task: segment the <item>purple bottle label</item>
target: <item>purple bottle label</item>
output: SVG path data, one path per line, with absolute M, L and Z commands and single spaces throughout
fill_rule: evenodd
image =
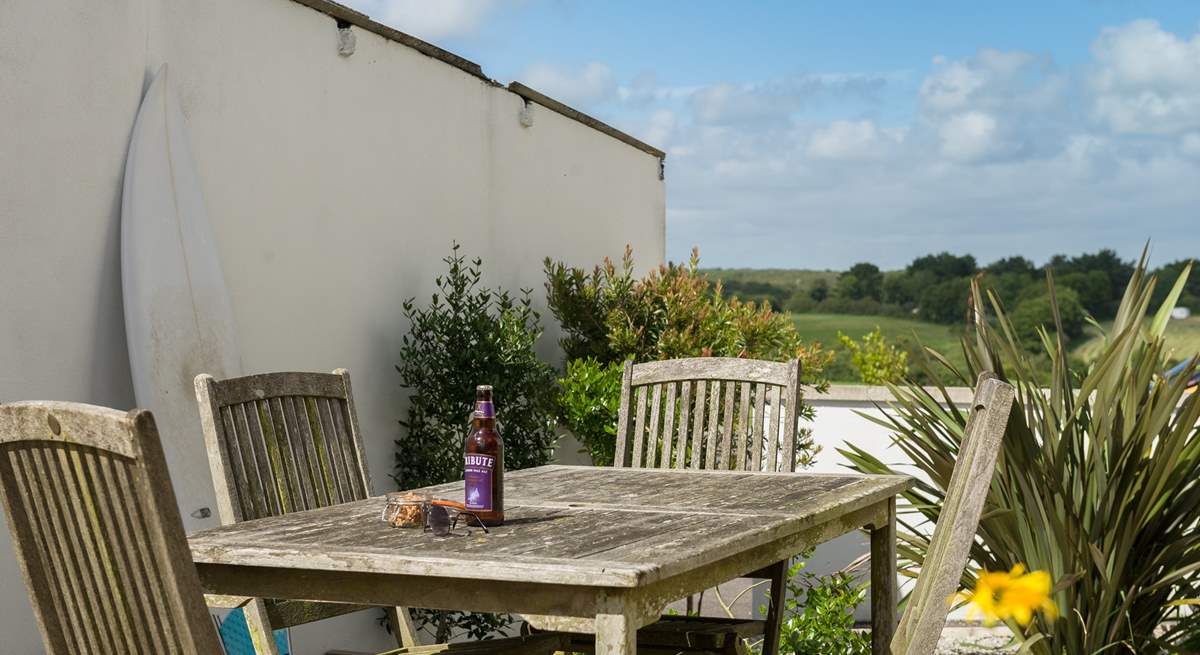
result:
M 495 413 L 493 401 L 476 401 L 474 413 L 475 417 L 484 418 L 495 418 Z
M 467 509 L 472 511 L 487 512 L 493 511 L 493 504 L 492 491 L 496 457 L 491 455 L 477 454 L 465 454 L 465 505 Z

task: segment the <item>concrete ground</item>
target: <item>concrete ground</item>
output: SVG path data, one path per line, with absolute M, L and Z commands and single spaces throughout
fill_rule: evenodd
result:
M 937 655 L 987 655 L 1016 653 L 1017 648 L 1008 646 L 1012 636 L 1010 631 L 1005 627 L 986 628 L 976 624 L 956 623 L 947 626 L 938 647 Z

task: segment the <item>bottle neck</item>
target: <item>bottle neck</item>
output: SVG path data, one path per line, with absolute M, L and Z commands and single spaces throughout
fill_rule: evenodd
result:
M 475 407 L 472 417 L 475 429 L 484 428 L 489 428 L 494 429 L 496 424 L 494 403 L 490 400 L 476 400 Z

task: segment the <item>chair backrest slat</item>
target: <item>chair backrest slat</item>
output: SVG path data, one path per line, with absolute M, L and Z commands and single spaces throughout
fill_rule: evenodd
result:
M 785 461 L 794 461 L 795 456 L 796 434 L 798 427 L 798 421 L 794 420 L 782 421 L 783 425 L 782 445 L 783 451 L 782 456 Z M 783 401 L 781 417 L 792 417 L 797 416 L 802 393 L 799 385 L 791 385 L 783 389 L 785 397 Z M 789 378 L 798 380 L 800 375 L 799 359 L 789 362 Z
M 766 413 L 767 427 L 767 468 L 772 470 L 779 458 L 779 451 L 778 447 L 781 418 L 781 387 L 773 386 L 767 392 L 769 406 Z
M 205 375 L 196 377 L 196 390 L 213 477 L 217 487 L 218 508 L 223 524 L 323 507 L 366 498 L 370 493 L 370 480 L 355 412 L 349 375 L 343 368 L 330 374 L 289 372 L 264 374 L 221 380 Z
M 727 469 L 731 468 L 732 443 L 734 427 L 734 400 L 736 383 L 732 382 L 724 385 L 724 397 L 722 415 L 722 428 L 719 441 L 716 439 L 712 440 L 717 444 L 717 450 L 715 466 L 722 469 Z
M 722 381 L 713 379 L 709 384 L 709 413 L 706 425 L 708 429 L 700 434 L 710 435 L 705 439 L 704 450 L 705 454 L 704 461 L 704 467 L 708 469 L 716 468 L 717 454 L 717 445 L 720 439 L 715 433 L 719 425 L 720 415 L 719 417 Z
M 774 362 L 729 358 L 693 358 L 637 364 L 626 363 L 623 373 L 615 465 L 635 467 L 794 471 L 797 410 L 800 398 L 800 361 Z
M 695 405 L 693 411 L 693 420 L 692 429 L 688 435 L 688 440 L 685 446 L 690 451 L 690 467 L 694 469 L 700 469 L 703 446 L 702 440 L 704 431 L 704 424 L 706 416 L 705 411 L 709 384 L 707 380 L 695 380 L 693 384 L 695 391 Z
M 694 384 L 689 380 L 682 380 L 681 385 L 681 392 L 679 404 L 680 417 L 675 437 L 675 468 L 683 469 L 686 459 L 687 443 L 689 431 L 689 423 L 691 408 L 694 398 Z M 665 468 L 670 468 L 670 462 L 663 462 Z M 622 460 L 618 459 L 617 466 L 623 466 Z M 623 388 L 622 393 L 622 399 L 627 395 Z M 632 366 L 627 363 L 627 369 L 632 371 Z M 619 442 L 623 440 L 619 436 Z M 625 404 L 623 399 L 621 404 Z
M 914 590 L 909 598 L 908 605 L 891 643 L 893 655 L 915 655 L 933 652 L 946 622 L 948 611 L 947 599 L 956 592 L 969 559 L 970 551 L 989 490 L 1014 399 L 1014 388 L 988 372 L 980 376 L 955 465 L 929 548 Z
M 637 403 L 635 415 L 635 435 L 637 435 L 632 448 L 632 457 L 636 467 L 641 467 L 643 462 L 643 452 L 645 441 L 645 425 L 644 421 L 646 406 L 647 387 L 641 387 L 637 389 Z
M 747 452 L 749 441 L 748 432 L 751 422 L 752 407 L 750 398 L 751 384 L 743 382 L 739 385 L 740 389 L 740 398 L 738 406 L 736 422 L 736 433 L 733 443 L 730 457 L 733 470 L 744 470 L 748 469 Z
M 0 494 L 44 642 L 49 653 L 110 653 L 155 652 L 216 654 L 220 648 L 202 598 L 198 577 L 190 556 L 154 421 L 149 412 L 135 410 L 127 413 L 95 406 L 56 402 L 24 402 L 0 405 Z
M 654 468 L 656 464 L 656 455 L 659 449 L 662 398 L 664 385 L 653 385 L 650 389 L 651 399 L 650 418 L 648 444 L 646 448 L 646 467 Z
M 664 405 L 662 409 L 663 419 L 661 442 L 661 455 L 658 459 L 657 466 L 666 467 L 670 466 L 674 436 L 674 426 L 676 407 L 676 396 L 678 383 L 669 382 L 662 385 L 665 389 Z
M 761 383 L 753 384 L 755 402 L 753 414 L 750 418 L 751 422 L 751 432 L 750 441 L 747 447 L 750 452 L 750 470 L 757 471 L 762 470 L 762 459 L 763 445 L 766 439 L 764 432 L 766 427 L 765 410 L 766 404 L 767 386 Z

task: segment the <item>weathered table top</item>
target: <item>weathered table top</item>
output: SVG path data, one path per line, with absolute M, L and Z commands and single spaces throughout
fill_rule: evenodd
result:
M 910 486 L 913 479 L 903 476 L 875 476 L 574 467 L 554 465 L 505 473 L 506 523 L 485 534 L 477 527 L 440 538 L 416 529 L 394 529 L 380 520 L 384 499 L 378 498 L 200 531 L 189 539 L 196 564 L 350 572 L 618 588 L 640 587 L 817 526 L 885 501 Z M 427 489 L 434 496 L 462 501 L 463 486 L 460 481 Z

